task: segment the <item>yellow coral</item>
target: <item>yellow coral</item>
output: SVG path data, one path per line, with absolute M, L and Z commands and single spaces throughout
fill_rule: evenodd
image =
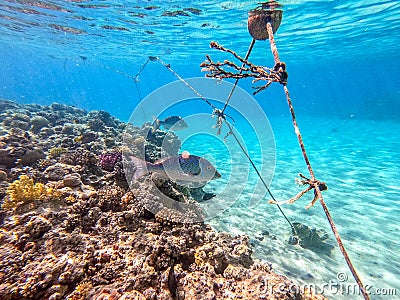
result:
M 51 148 L 49 151 L 49 156 L 53 158 L 57 157 L 63 153 L 65 153 L 67 150 L 65 148 L 59 147 L 57 148 Z
M 81 142 L 83 138 L 83 135 L 81 135 L 75 138 L 74 139 L 75 142 Z
M 70 294 L 67 298 L 67 300 L 83 300 L 85 299 L 87 295 L 93 287 L 93 285 L 89 282 L 83 282 L 76 286 L 76 287 L 72 294 Z
M 207 257 L 207 255 L 205 251 L 203 250 L 196 249 L 194 256 L 195 258 L 195 262 L 197 266 L 201 266 L 205 264 L 205 260 Z
M 60 196 L 59 192 L 52 188 L 47 188 L 44 184 L 40 183 L 34 183 L 33 179 L 26 175 L 21 175 L 18 180 L 16 180 L 10 184 L 6 191 L 6 197 L 4 202 L 2 206 L 3 209 L 10 209 L 18 206 L 19 204 L 28 203 L 35 200 L 41 200 Z
M 72 195 L 70 195 L 65 198 L 66 203 L 75 203 L 77 201 L 76 198 Z

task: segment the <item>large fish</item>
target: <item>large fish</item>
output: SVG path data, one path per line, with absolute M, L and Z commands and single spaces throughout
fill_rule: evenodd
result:
M 162 159 L 153 163 L 147 162 L 132 156 L 129 157 L 136 167 L 135 173 L 132 179 L 136 180 L 142 176 L 149 173 L 156 173 L 173 181 L 182 185 L 191 186 L 198 186 L 205 185 L 208 181 L 219 178 L 222 176 L 209 161 L 199 156 L 189 154 L 184 152 L 180 155 Z
M 157 130 L 158 129 L 162 126 L 163 128 L 168 130 L 172 128 L 175 130 L 173 131 L 186 129 L 188 126 L 182 117 L 178 116 L 170 116 L 162 120 L 160 120 L 156 118 L 155 119 L 153 123 L 153 130 Z

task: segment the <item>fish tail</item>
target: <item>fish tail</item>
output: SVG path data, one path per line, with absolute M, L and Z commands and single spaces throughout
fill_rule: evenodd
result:
M 177 278 L 174 269 L 176 262 L 174 258 L 168 274 L 168 288 L 173 299 L 176 299 L 177 293 L 177 289 L 178 285 L 177 282 Z
M 131 161 L 135 166 L 136 169 L 134 174 L 132 178 L 132 181 L 135 181 L 141 177 L 149 173 L 151 168 L 152 164 L 145 161 L 139 158 L 132 156 L 130 156 Z

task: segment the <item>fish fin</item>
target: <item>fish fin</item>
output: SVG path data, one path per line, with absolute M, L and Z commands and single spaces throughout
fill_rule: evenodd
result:
M 155 165 L 161 165 L 166 161 L 172 157 L 163 157 L 165 158 L 161 158 L 154 162 Z
M 132 178 L 132 181 L 135 181 L 146 174 L 149 173 L 148 167 L 149 163 L 139 158 L 133 156 L 129 156 L 129 157 L 131 161 L 135 166 L 136 169 L 134 174 Z
M 161 121 L 154 116 L 153 117 L 153 122 L 152 126 L 153 126 L 152 130 L 154 131 L 160 128 L 161 122 Z
M 213 193 L 209 193 L 205 192 L 202 198 L 202 200 L 206 201 L 211 199 L 217 196 L 217 194 Z

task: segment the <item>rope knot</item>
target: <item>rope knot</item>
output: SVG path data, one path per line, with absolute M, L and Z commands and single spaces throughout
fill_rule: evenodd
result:
M 224 120 L 226 120 L 226 117 L 223 110 L 216 108 L 214 108 L 212 115 L 212 117 L 216 117 L 217 118 L 216 125 L 215 125 L 212 127 L 217 129 L 217 135 L 220 135 L 221 133 L 222 125 Z
M 308 192 L 314 189 L 314 197 L 310 204 L 306 206 L 306 209 L 308 209 L 314 205 L 315 203 L 319 198 L 319 197 L 318 193 L 316 189 L 318 188 L 318 191 L 323 191 L 328 189 L 326 183 L 315 179 L 315 178 L 311 179 L 304 176 L 303 174 L 299 173 L 298 176 L 302 178 L 296 178 L 296 183 L 300 185 L 308 185 L 308 187 L 294 196 L 288 200 L 281 202 L 270 200 L 269 203 L 274 204 L 283 204 L 287 203 L 291 204 L 295 202 L 295 201 L 299 199 Z
M 303 185 L 308 185 L 313 188 L 315 189 L 317 186 L 320 191 L 328 190 L 326 183 L 315 179 L 310 179 L 304 176 L 303 174 L 299 173 L 299 175 L 302 179 L 297 178 L 296 181 L 298 184 Z
M 214 115 L 218 118 L 220 118 L 225 119 L 225 115 L 223 111 L 223 110 L 215 108 L 213 112 L 213 116 Z
M 314 178 L 310 179 L 303 175 L 303 174 L 299 173 L 298 175 L 303 179 L 296 178 L 296 182 L 301 185 L 308 185 L 309 187 L 291 199 L 289 200 L 291 204 L 292 203 L 298 199 L 306 193 L 311 190 L 314 189 L 314 197 L 310 204 L 306 206 L 306 210 L 313 206 L 318 199 L 319 197 L 317 190 L 322 191 L 327 190 L 328 188 L 325 182 L 322 182 Z
M 277 76 L 279 80 L 278 79 L 279 83 L 280 83 L 284 85 L 287 84 L 288 74 L 286 71 L 286 64 L 283 62 L 279 62 L 277 63 L 276 63 L 273 69 L 273 70 Z

